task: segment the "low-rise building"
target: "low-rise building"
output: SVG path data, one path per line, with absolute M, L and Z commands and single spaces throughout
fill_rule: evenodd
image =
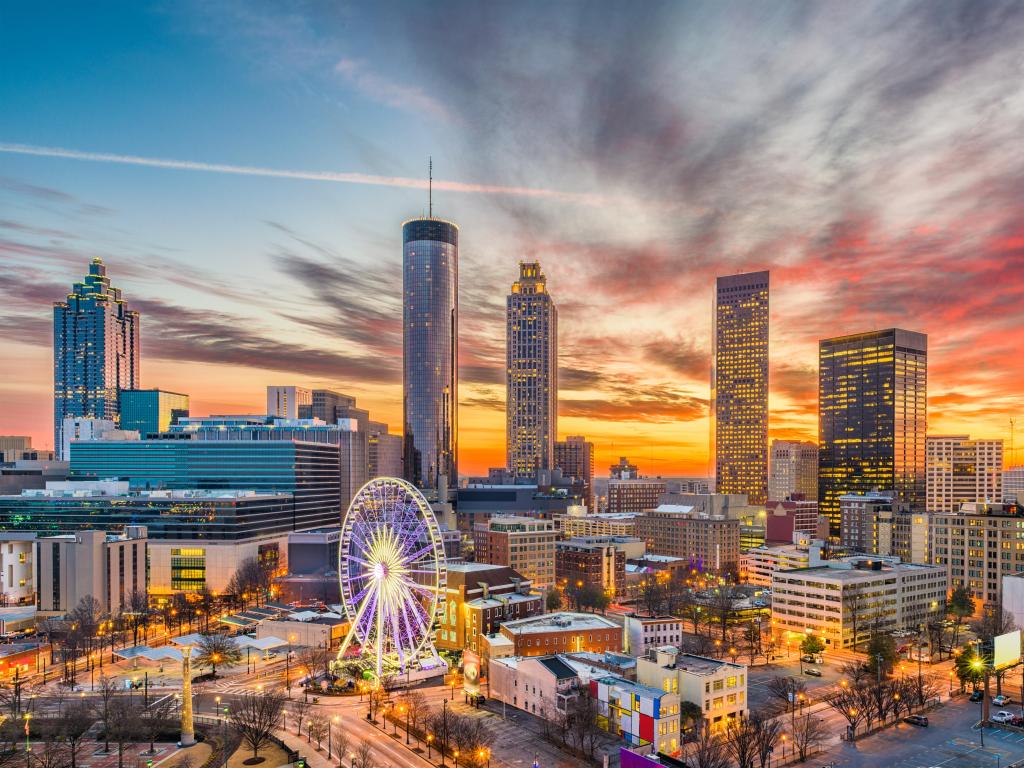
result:
M 558 612 L 502 623 L 500 633 L 513 642 L 513 656 L 536 656 L 555 653 L 567 653 L 583 651 L 601 653 L 608 651 L 618 652 L 622 650 L 622 628 L 610 620 L 597 614 Z
M 681 700 L 696 704 L 704 714 L 704 720 L 715 734 L 724 731 L 733 719 L 745 717 L 748 713 L 747 690 L 747 667 L 740 664 L 689 654 L 679 653 L 676 647 L 664 646 L 637 660 L 637 678 L 640 683 L 664 691 L 679 694 Z
M 650 744 L 655 752 L 672 756 L 680 755 L 680 696 L 678 692 L 670 692 L 611 675 L 590 680 L 589 686 L 591 695 L 597 702 L 598 726 L 610 733 L 617 735 L 632 746 Z
M 36 541 L 37 583 L 37 607 L 40 612 L 50 614 L 63 614 L 72 610 L 83 597 L 90 596 L 96 599 L 105 613 L 119 613 L 129 601 L 132 593 L 145 595 L 147 591 L 147 532 L 145 527 L 129 526 L 122 535 L 107 534 L 102 531 L 86 530 L 67 535 L 39 537 Z
M 666 483 L 663 479 L 629 477 L 621 479 L 608 479 L 606 513 L 617 513 L 640 512 L 651 509 L 657 506 L 662 495 L 666 493 Z
M 785 545 L 767 546 L 752 549 L 742 555 L 741 579 L 758 586 L 770 586 L 772 575 L 778 571 L 820 566 L 830 553 L 834 555 L 838 553 L 823 541 L 804 534 L 796 533 L 793 537 L 793 543 Z
M 778 571 L 772 574 L 772 620 L 777 646 L 794 645 L 812 632 L 831 648 L 846 648 L 867 641 L 871 633 L 877 630 L 916 629 L 943 613 L 948 582 L 945 569 L 941 566 L 887 562 L 880 558 L 851 557 L 797 570 Z
M 565 661 L 563 657 L 550 653 L 532 658 L 513 656 L 502 658 L 492 658 L 489 668 L 490 689 L 489 694 L 491 698 L 548 720 L 568 713 L 571 703 L 578 695 L 582 682 L 576 668 Z
M 445 609 L 436 633 L 435 644 L 438 649 L 459 652 L 470 649 L 485 656 L 482 637 L 495 633 L 503 622 L 526 618 L 543 613 L 544 599 L 542 595 L 532 593 L 532 582 L 508 566 L 479 563 L 449 563 L 447 573 Z
M 564 537 L 569 538 L 596 536 L 608 536 L 631 537 L 635 536 L 636 525 L 635 520 L 643 513 L 637 512 L 624 513 L 580 514 L 574 514 L 570 513 L 562 515 L 554 515 L 553 520 L 556 528 Z
M 771 501 L 766 505 L 765 516 L 765 538 L 767 543 L 784 542 L 791 542 L 794 534 L 799 533 L 815 535 L 817 531 L 819 515 L 817 501 L 800 499 L 789 499 L 782 501 Z
M 683 621 L 679 618 L 668 616 L 647 617 L 631 616 L 626 616 L 623 629 L 624 643 L 624 651 L 637 657 L 646 656 L 648 652 L 658 647 L 670 645 L 678 647 L 682 643 Z
M 35 560 L 36 534 L 29 532 L 9 532 L 0 534 L 0 605 L 18 605 L 35 604 Z

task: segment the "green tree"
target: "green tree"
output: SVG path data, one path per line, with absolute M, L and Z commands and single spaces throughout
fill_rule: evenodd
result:
M 558 611 L 562 606 L 562 595 L 559 589 L 554 587 L 549 589 L 546 595 L 545 602 L 547 611 Z
M 816 635 L 810 634 L 801 643 L 800 649 L 803 654 L 813 655 L 817 655 L 825 650 L 824 642 Z
M 947 604 L 947 613 L 954 618 L 953 648 L 957 646 L 960 629 L 964 620 L 974 614 L 976 609 L 975 602 L 969 590 L 962 584 L 953 589 Z
M 955 657 L 954 670 L 963 690 L 966 685 L 971 684 L 974 688 L 983 681 L 990 662 L 972 646 L 966 648 Z
M 887 675 L 894 667 L 898 657 L 894 638 L 889 634 L 876 630 L 870 635 L 867 652 L 867 665 L 871 671 Z
M 198 653 L 193 660 L 197 667 L 210 666 L 212 675 L 216 677 L 217 665 L 232 666 L 239 663 L 242 658 L 242 651 L 235 640 L 225 635 L 203 635 L 197 646 Z

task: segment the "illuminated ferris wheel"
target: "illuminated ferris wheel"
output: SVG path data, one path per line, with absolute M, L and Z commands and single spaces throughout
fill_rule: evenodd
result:
M 351 626 L 337 656 L 340 662 L 353 640 L 359 644 L 364 658 L 372 659 L 379 680 L 387 667 L 404 671 L 424 650 L 434 652 L 431 639 L 434 620 L 442 614 L 446 585 L 446 561 L 440 527 L 427 501 L 413 485 L 398 478 L 377 478 L 364 485 L 353 499 L 343 519 L 339 556 L 339 574 L 343 607 Z

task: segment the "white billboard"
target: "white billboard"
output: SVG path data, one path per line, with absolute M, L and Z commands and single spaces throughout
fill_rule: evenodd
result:
M 1021 630 L 1015 630 L 994 638 L 993 665 L 994 670 L 1000 670 L 1019 663 L 1021 659 Z

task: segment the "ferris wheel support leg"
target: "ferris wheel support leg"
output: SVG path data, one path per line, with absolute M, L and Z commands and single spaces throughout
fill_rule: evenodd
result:
M 377 604 L 377 609 L 376 622 L 377 626 L 376 641 L 376 671 L 378 683 L 382 679 L 383 657 L 383 600 L 378 597 Z
M 348 648 L 355 636 L 356 629 L 366 609 L 367 603 L 363 602 L 360 606 L 352 622 L 344 640 L 338 652 L 336 659 L 336 663 L 341 663 Z

